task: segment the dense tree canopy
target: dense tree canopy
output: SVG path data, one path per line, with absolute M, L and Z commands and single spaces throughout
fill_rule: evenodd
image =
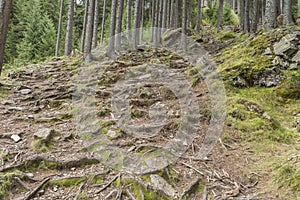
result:
M 175 0 L 164 1 L 160 0 L 140 0 L 136 1 L 130 0 L 123 1 L 83 0 L 54 0 L 34 0 L 30 1 L 24 0 L 14 0 L 11 13 L 11 20 L 7 32 L 6 47 L 4 59 L 4 63 L 12 65 L 18 65 L 30 62 L 38 62 L 55 55 L 58 56 L 63 54 L 70 55 L 72 50 L 78 49 L 87 53 L 93 48 L 100 44 L 100 40 L 105 40 L 110 36 L 127 30 L 127 39 L 134 33 L 134 45 L 138 44 L 144 32 L 136 31 L 132 33 L 129 31 L 132 27 L 137 28 L 149 27 L 178 28 L 182 25 L 186 25 L 188 29 L 193 29 L 199 32 L 202 26 L 217 26 L 219 29 L 227 25 L 235 25 L 245 32 L 256 32 L 259 27 L 264 27 L 268 29 L 274 28 L 283 24 L 288 25 L 295 22 L 297 11 L 297 2 L 289 0 L 268 0 L 264 1 L 234 0 L 207 1 L 191 0 L 187 1 Z M 152 41 L 155 42 L 155 38 L 159 38 L 162 33 L 152 29 Z M 116 37 L 112 42 L 115 44 L 109 44 L 119 46 L 121 38 Z M 187 12 L 181 12 L 184 7 Z M 186 13 L 186 17 L 181 16 Z

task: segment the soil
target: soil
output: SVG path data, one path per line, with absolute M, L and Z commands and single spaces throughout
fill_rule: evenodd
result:
M 74 117 L 73 95 L 76 88 L 74 82 L 80 69 L 81 56 L 70 58 L 58 58 L 41 64 L 28 66 L 10 74 L 3 82 L 1 89 L 2 94 L 0 108 L 0 136 L 1 148 L 9 152 L 0 166 L 0 185 L 6 181 L 6 194 L 2 199 L 196 199 L 258 199 L 261 194 L 261 184 L 265 182 L 258 172 L 250 171 L 248 159 L 252 156 L 252 152 L 240 143 L 240 136 L 233 130 L 226 142 L 220 140 L 206 159 L 196 159 L 210 121 L 210 114 L 204 111 L 210 110 L 210 99 L 207 87 L 204 80 L 200 78 L 193 88 L 201 111 L 200 129 L 188 149 L 180 158 L 162 169 L 149 171 L 141 175 L 126 172 L 115 166 L 107 166 L 103 159 L 104 154 L 100 150 L 93 151 L 88 148 L 85 139 L 78 133 Z M 139 154 L 154 151 L 165 146 L 176 134 L 180 127 L 179 118 L 181 114 L 180 105 L 176 96 L 169 89 L 159 85 L 151 84 L 135 91 L 131 98 L 131 118 L 137 123 L 146 123 L 149 119 L 149 107 L 156 103 L 164 103 L 164 108 L 168 111 L 166 124 L 155 137 L 145 138 L 137 138 L 127 133 L 113 121 L 112 111 L 110 100 L 115 85 L 131 67 L 144 63 L 167 64 L 191 82 L 200 75 L 187 75 L 192 66 L 184 59 L 179 56 L 170 57 L 171 53 L 163 50 L 156 52 L 150 49 L 144 49 L 120 55 L 117 60 L 105 62 L 107 66 L 104 73 L 98 77 L 96 91 L 96 114 L 103 127 L 102 134 L 115 133 L 116 137 L 110 138 L 117 147 L 127 152 L 132 152 Z M 49 128 L 55 131 L 53 138 L 43 149 L 34 146 L 34 133 L 45 128 Z M 149 178 L 154 174 L 160 175 L 175 191 L 174 195 L 162 185 L 155 185 Z M 11 139 L 11 135 L 17 135 L 22 139 L 17 142 Z M 22 94 L 25 88 L 31 91 L 27 94 Z

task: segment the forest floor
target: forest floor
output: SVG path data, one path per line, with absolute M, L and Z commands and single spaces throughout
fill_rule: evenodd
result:
M 0 96 L 0 149 L 0 199 L 184 199 L 296 199 L 297 195 L 294 190 L 279 186 L 274 181 L 274 169 L 284 162 L 297 162 L 299 147 L 299 138 L 291 143 L 266 143 L 259 141 L 245 140 L 238 130 L 226 123 L 224 129 L 224 133 L 208 157 L 200 160 L 195 158 L 200 148 L 211 118 L 209 92 L 204 80 L 196 73 L 192 73 L 193 68 L 188 61 L 181 57 L 165 50 L 153 51 L 150 47 L 122 54 L 115 60 L 100 63 L 106 67 L 102 75 L 98 77 L 96 91 L 96 114 L 102 127 L 101 132 L 110 138 L 116 146 L 127 152 L 133 153 L 138 155 L 150 153 L 166 145 L 175 136 L 177 131 L 182 125 L 180 119 L 180 106 L 175 95 L 168 89 L 159 85 L 147 85 L 135 91 L 132 98 L 130 116 L 140 124 L 149 120 L 149 107 L 154 104 L 163 102 L 164 109 L 168 110 L 166 124 L 155 137 L 141 139 L 130 136 L 117 126 L 112 114 L 111 101 L 113 90 L 116 84 L 132 67 L 145 63 L 154 64 L 167 64 L 185 77 L 189 82 L 193 82 L 193 90 L 199 103 L 201 118 L 199 126 L 201 127 L 189 148 L 175 162 L 160 170 L 146 172 L 140 175 L 123 171 L 118 166 L 108 167 L 102 161 L 106 155 L 106 160 L 115 159 L 99 150 L 91 151 L 86 145 L 84 137 L 78 135 L 76 121 L 74 114 L 79 109 L 74 106 L 73 94 L 80 69 L 82 56 L 53 59 L 41 64 L 30 65 L 10 73 L 1 79 Z M 46 139 L 39 139 L 34 135 L 40 132 L 47 133 L 48 130 L 49 134 Z

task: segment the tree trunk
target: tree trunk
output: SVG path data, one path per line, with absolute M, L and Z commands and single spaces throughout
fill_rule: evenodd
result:
M 87 22 L 88 10 L 88 6 L 89 0 L 85 0 L 85 9 L 84 14 L 83 27 L 81 37 L 81 44 L 80 51 L 83 52 L 84 48 L 85 37 Z
M 199 34 L 201 27 L 202 16 L 201 7 L 201 0 L 198 0 L 198 7 L 197 5 L 198 9 L 197 16 L 197 20 L 196 29 Z
M 224 0 L 219 0 L 219 4 L 218 15 L 217 23 L 217 27 L 219 30 L 222 26 L 223 11 Z
M 250 30 L 250 26 L 249 11 L 249 0 L 245 0 L 244 7 L 244 25 L 243 27 L 244 33 L 248 33 Z
M 152 11 L 151 12 L 151 27 L 152 25 L 151 32 L 151 42 L 154 42 L 155 26 L 155 4 L 156 6 L 155 2 L 157 1 L 153 0 L 151 2 Z
M 90 59 L 91 48 L 92 42 L 93 32 L 94 16 L 95 4 L 95 0 L 89 0 L 88 15 L 86 31 L 85 43 L 84 48 L 84 56 L 87 60 L 88 62 Z
M 259 0 L 254 0 L 253 11 L 254 9 L 254 17 L 253 22 L 251 26 L 251 32 L 254 33 L 257 31 L 257 27 L 259 20 L 260 16 L 259 5 Z
M 58 27 L 57 38 L 56 47 L 55 56 L 58 57 L 59 53 L 60 44 L 61 30 L 62 22 L 63 14 L 63 10 L 64 0 L 61 0 L 60 5 L 60 9 L 59 22 Z
M 233 12 L 234 11 L 235 14 L 236 10 L 236 0 L 233 0 L 232 7 Z
M 141 19 L 139 19 L 140 23 L 139 26 L 140 30 L 140 34 L 139 38 L 140 36 L 139 40 L 142 41 L 143 39 L 144 23 L 144 0 L 141 0 L 140 5 L 141 3 L 140 12 L 141 13 L 139 18 Z
M 154 27 L 155 25 L 154 32 L 154 45 L 156 49 L 158 47 L 159 39 L 158 33 L 159 31 L 159 17 L 158 13 L 160 8 L 159 9 L 160 2 L 159 4 L 159 0 L 156 0 L 155 8 L 156 12 L 155 17 L 155 23 Z
M 239 17 L 240 19 L 241 17 L 240 18 L 241 15 L 241 0 L 237 0 L 237 13 Z
M 101 35 L 100 42 L 101 46 L 103 43 L 104 35 L 105 21 L 106 15 L 105 17 L 106 9 L 106 0 L 104 0 L 103 9 L 102 15 L 101 30 Z
M 8 28 L 10 18 L 10 14 L 12 9 L 12 0 L 1 0 L 0 3 L 0 76 L 1 74 L 4 60 L 4 56 L 6 39 Z
M 173 28 L 174 26 L 174 20 L 175 22 L 174 17 L 175 19 L 174 12 L 174 0 L 169 0 L 171 1 L 170 4 L 170 9 L 169 22 L 170 20 L 169 28 Z
M 269 30 L 275 28 L 277 26 L 276 19 L 277 15 L 276 14 L 276 0 L 266 0 L 265 11 L 265 27 Z
M 99 4 L 98 0 L 95 0 L 95 4 L 94 17 L 93 34 L 92 43 L 92 48 L 96 48 L 98 39 L 98 33 L 99 17 Z
M 190 28 L 192 27 L 192 23 L 191 18 L 192 20 L 192 12 L 193 4 L 193 0 L 189 0 L 189 3 L 187 15 L 187 27 L 191 27 Z
M 284 18 L 283 23 L 286 25 L 291 24 L 293 23 L 292 8 L 292 0 L 285 0 L 284 5 Z
M 74 9 L 74 0 L 70 0 L 69 6 L 68 17 L 67 28 L 66 32 L 65 49 L 65 54 L 66 56 L 70 56 L 72 49 L 72 41 L 73 25 Z
M 114 53 L 115 35 L 114 37 L 115 33 L 116 17 L 117 4 L 117 0 L 112 0 L 111 9 L 110 26 L 110 30 L 108 46 L 107 53 L 108 56 L 112 56 Z
M 167 0 L 162 1 L 165 3 L 163 3 L 163 7 L 162 22 L 162 28 L 165 29 L 166 28 L 167 20 L 167 2 L 168 4 Z
M 174 11 L 175 9 L 174 13 L 175 11 L 175 19 L 174 26 L 175 28 L 179 28 L 179 0 L 175 0 L 175 6 Z
M 115 40 L 116 38 L 115 45 L 117 50 L 119 50 L 121 45 L 121 40 L 122 26 L 123 12 L 124 4 L 124 0 L 119 0 L 117 16 L 116 23 L 116 36 Z
M 134 28 L 133 43 L 133 47 L 136 48 L 139 42 L 139 22 L 140 16 L 139 18 L 140 4 L 140 0 L 136 0 L 135 3 L 134 19 Z
M 131 14 L 132 0 L 127 0 L 127 12 L 126 27 L 127 32 L 126 30 L 127 37 L 127 40 L 130 41 L 131 41 Z
M 187 20 L 187 12 L 186 14 L 187 10 L 187 0 L 182 0 L 182 27 L 181 42 L 181 46 L 183 51 L 186 51 L 187 50 L 186 41 L 186 36 Z

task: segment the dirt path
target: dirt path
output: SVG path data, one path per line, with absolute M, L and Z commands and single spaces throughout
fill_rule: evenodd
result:
M 130 114 L 135 121 L 141 123 L 149 119 L 149 107 L 154 104 L 163 102 L 167 111 L 167 122 L 157 137 L 146 139 L 138 139 L 127 134 L 112 120 L 110 100 L 113 89 L 116 83 L 131 67 L 142 63 L 167 64 L 185 76 L 190 82 L 194 82 L 194 89 L 201 111 L 200 129 L 190 148 L 174 163 L 161 170 L 145 174 L 141 176 L 123 172 L 115 168 L 109 168 L 100 162 L 103 155 L 92 151 L 87 151 L 83 138 L 77 135 L 73 114 L 76 109 L 72 104 L 72 95 L 74 91 L 73 80 L 79 70 L 79 58 L 53 60 L 44 64 L 29 66 L 11 74 L 2 87 L 2 94 L 0 108 L 0 157 L 0 198 L 7 199 L 181 199 L 204 199 L 208 198 L 219 199 L 248 199 L 255 198 L 257 192 L 255 188 L 258 179 L 247 170 L 247 162 L 243 159 L 247 154 L 239 144 L 237 138 L 232 138 L 230 145 L 220 141 L 206 160 L 193 159 L 199 150 L 210 119 L 209 107 L 210 103 L 206 85 L 197 73 L 191 73 L 192 66 L 181 57 L 172 55 L 164 50 L 155 53 L 151 50 L 142 50 L 121 55 L 117 60 L 106 63 L 107 67 L 104 73 L 98 80 L 97 97 L 97 116 L 99 117 L 103 133 L 109 136 L 118 147 L 126 151 L 141 154 L 157 150 L 172 139 L 181 125 L 179 120 L 180 112 L 180 107 L 175 95 L 169 90 L 159 85 L 149 85 L 135 92 L 132 97 Z M 54 133 L 49 141 L 44 144 L 38 143 L 34 137 L 35 132 L 50 130 Z

